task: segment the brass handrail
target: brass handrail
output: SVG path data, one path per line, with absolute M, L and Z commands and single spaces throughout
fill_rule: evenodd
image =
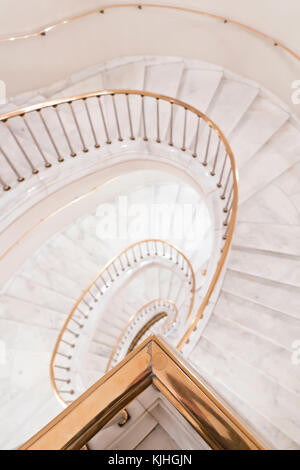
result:
M 297 60 L 300 61 L 300 57 L 296 52 L 268 34 L 264 33 L 257 29 L 232 19 L 219 15 L 196 9 L 189 8 L 172 5 L 165 5 L 157 3 L 130 3 L 126 4 L 116 4 L 100 6 L 96 9 L 71 17 L 69 17 L 56 23 L 49 24 L 49 25 L 34 32 L 10 36 L 0 38 L 0 43 L 7 42 L 12 42 L 16 40 L 33 38 L 35 37 L 46 36 L 51 31 L 57 28 L 92 15 L 99 14 L 103 14 L 110 9 L 127 8 L 151 8 L 166 9 L 199 15 L 218 20 L 228 24 L 232 24 L 238 27 L 256 35 L 266 40 L 271 42 L 274 46 L 278 46 Z
M 174 313 L 174 316 L 171 322 L 166 312 L 166 320 L 162 328 L 162 333 L 166 333 L 166 329 L 170 329 L 175 323 L 177 319 L 178 315 L 178 311 L 177 307 L 174 302 L 169 299 L 163 299 L 159 298 L 149 302 L 132 315 L 129 319 L 127 323 L 121 333 L 118 339 L 110 356 L 106 369 L 106 374 L 110 369 L 115 355 L 117 350 L 130 326 L 139 316 L 142 312 L 147 310 L 154 306 L 158 305 L 160 310 L 161 311 L 165 312 L 166 307 L 171 307 Z M 129 347 L 127 354 L 132 351 Z
M 49 423 L 43 429 L 21 446 L 20 450 L 76 450 L 80 449 L 124 408 L 142 392 L 152 384 L 157 388 L 188 422 L 213 450 L 264 450 L 265 448 L 250 430 L 246 428 L 239 417 L 232 412 L 226 403 L 222 400 L 187 366 L 183 362 L 181 355 L 169 347 L 160 339 L 155 336 L 150 336 L 120 363 L 97 382 L 72 404 Z
M 142 123 L 138 132 L 127 137 L 129 142 L 138 138 L 146 142 L 150 140 L 147 132 L 149 121 L 155 122 L 155 115 L 148 116 L 144 98 L 153 99 L 157 104 L 156 108 L 157 134 L 152 141 L 158 145 L 166 144 L 161 138 L 160 131 L 160 102 L 166 102 L 170 104 L 169 136 L 167 144 L 180 150 L 191 157 L 195 164 L 202 164 L 216 181 L 216 185 L 220 191 L 220 197 L 224 202 L 223 212 L 227 214 L 223 222 L 224 228 L 224 244 L 217 267 L 199 310 L 178 345 L 179 350 L 190 340 L 190 336 L 197 327 L 197 323 L 201 319 L 219 278 L 229 251 L 235 224 L 238 202 L 238 188 L 236 163 L 230 146 L 225 136 L 216 124 L 203 113 L 192 106 L 177 99 L 166 96 L 145 91 L 133 90 L 107 90 L 97 92 L 87 93 L 67 98 L 61 98 L 4 114 L 0 116 L 0 120 L 6 124 L 10 133 L 14 135 L 17 147 L 23 151 L 23 155 L 33 173 L 39 171 L 33 164 L 18 138 L 9 124 L 11 119 L 20 117 L 24 120 L 29 113 L 38 113 L 49 135 L 50 140 L 57 155 L 57 159 L 59 166 L 65 160 L 65 156 L 61 156 L 58 150 L 53 137 L 42 112 L 45 108 L 53 108 L 59 116 L 59 107 L 64 104 L 68 104 L 72 110 L 72 114 L 78 133 L 82 137 L 82 133 L 76 115 L 76 111 L 72 106 L 74 102 L 81 101 L 87 107 L 88 100 L 93 98 L 98 100 L 106 134 L 104 144 L 111 144 L 110 132 L 101 105 L 101 99 L 111 99 L 114 106 L 116 122 L 114 124 L 114 129 L 120 131 L 120 123 L 117 119 L 118 113 L 115 97 L 119 95 L 126 97 L 128 105 L 128 118 L 130 123 L 133 117 L 128 99 L 132 96 L 139 97 L 141 105 Z M 196 118 L 194 133 L 194 139 L 189 148 L 186 141 L 187 130 L 190 126 L 188 116 Z M 185 118 L 180 122 L 181 130 L 177 129 L 176 136 L 173 132 L 173 128 L 175 111 L 182 109 Z M 68 137 L 67 130 L 63 127 L 67 141 L 69 145 L 71 158 L 76 155 Z M 95 140 L 95 148 L 99 149 L 99 146 L 93 123 L 91 118 L 90 124 Z M 41 158 L 47 172 L 52 170 Z M 206 133 L 205 139 L 200 148 L 199 141 Z M 82 151 L 88 151 L 82 138 Z M 19 175 L 18 181 L 23 181 L 23 175 Z M 118 139 L 124 139 L 119 133 Z M 9 161 L 12 167 L 15 162 Z M 213 137 L 217 142 L 217 146 L 213 141 Z M 58 124 L 63 126 L 61 119 Z M 198 132 L 201 126 L 202 131 Z
M 92 303 L 98 302 L 98 297 L 103 295 L 116 279 L 129 268 L 136 267 L 141 263 L 151 259 L 161 259 L 169 261 L 172 265 L 178 268 L 179 273 L 182 273 L 187 284 L 190 297 L 185 320 L 187 322 L 190 317 L 194 303 L 196 284 L 195 275 L 191 264 L 187 257 L 174 245 L 169 242 L 157 239 L 147 239 L 135 243 L 123 250 L 107 263 L 95 277 L 81 295 L 68 316 L 58 336 L 52 355 L 50 363 L 50 378 L 52 387 L 55 394 L 59 401 L 64 405 L 69 405 L 73 400 L 66 400 L 62 397 L 67 395 L 71 397 L 75 392 L 71 385 L 72 379 L 71 361 L 73 357 L 72 350 L 76 347 L 76 343 L 85 324 L 89 317 L 89 313 L 93 308 Z M 64 385 L 64 390 L 60 389 L 58 383 Z M 97 284 L 101 279 L 101 287 Z M 60 370 L 60 374 L 56 373 Z

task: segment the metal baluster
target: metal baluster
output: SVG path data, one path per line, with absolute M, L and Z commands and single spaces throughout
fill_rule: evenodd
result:
M 135 247 L 132 247 L 133 257 L 135 263 L 137 263 L 136 254 L 134 248 Z
M 112 283 L 114 282 L 114 280 L 110 272 L 108 266 L 106 270 Z
M 98 286 L 96 282 L 94 284 L 95 286 L 98 290 L 100 294 L 100 295 L 104 295 L 100 287 Z
M 21 118 L 22 118 L 24 123 L 36 146 L 41 155 L 44 162 L 46 168 L 50 168 L 52 166 L 50 162 L 48 162 L 43 151 L 36 138 L 29 124 L 26 119 L 26 115 L 22 113 Z
M 147 256 L 150 256 L 150 252 L 149 245 L 148 241 L 146 242 L 147 252 Z
M 70 343 L 63 339 L 59 340 L 72 348 L 76 347 L 75 346 L 75 344 Z
M 209 134 L 207 142 L 207 144 L 206 148 L 204 161 L 202 162 L 203 166 L 207 166 L 208 155 L 209 149 L 211 139 L 212 129 L 212 128 L 209 124 Z
M 0 178 L 0 183 L 2 186 L 4 191 L 8 191 L 12 188 L 10 186 L 5 183 L 1 177 Z
M 58 158 L 58 162 L 63 162 L 64 160 L 61 156 L 57 146 L 52 135 L 48 126 L 45 120 L 41 110 L 37 110 L 38 114 L 39 115 L 44 127 L 45 128 L 49 138 L 56 153 Z
M 116 122 L 117 129 L 118 133 L 118 139 L 121 143 L 123 140 L 123 139 L 121 135 L 120 126 L 117 110 L 116 105 L 115 99 L 115 95 L 113 94 L 111 94 L 113 106 L 114 114 Z
M 168 259 L 172 260 L 173 258 L 173 249 L 171 245 L 170 248 L 170 258 Z
M 221 140 L 219 135 L 219 139 L 217 147 L 215 156 L 213 166 L 211 173 L 210 171 L 211 176 L 215 176 L 215 172 L 218 158 L 219 155 Z
M 59 352 L 57 352 L 57 355 L 59 355 L 68 359 L 69 360 L 73 359 L 72 358 L 72 356 L 71 355 L 67 355 L 63 353 Z
M 90 309 L 88 310 L 93 310 L 93 307 L 89 305 L 89 303 L 84 299 L 82 299 L 82 302 Z
M 177 250 L 176 262 L 177 266 L 179 263 L 179 253 Z
M 226 213 L 228 210 L 229 203 L 231 199 L 231 197 L 233 193 L 233 185 L 232 185 L 227 201 L 226 205 L 223 210 Z
M 143 252 L 142 254 L 141 244 L 138 244 L 140 255 L 140 259 L 143 259 Z
M 70 371 L 70 367 L 61 366 L 56 364 L 54 364 L 54 367 L 57 368 L 68 371 L 69 372 Z
M 87 316 L 89 315 L 87 315 L 83 312 L 77 307 L 77 312 L 81 315 L 86 319 L 90 318 Z
M 98 102 L 101 115 L 104 128 L 106 136 L 106 144 L 110 144 L 113 142 L 110 139 L 108 132 L 108 130 L 104 114 L 101 102 L 101 96 L 98 96 Z
M 159 98 L 156 98 L 156 115 L 157 133 L 157 137 L 156 141 L 157 143 L 161 143 L 160 134 L 160 115 L 159 102 Z
M 131 132 L 130 140 L 135 140 L 133 129 L 132 119 L 130 107 L 129 96 L 127 92 L 126 94 L 126 98 L 127 106 L 128 116 L 130 128 L 130 134 Z
M 98 300 L 95 296 L 91 291 L 91 290 L 88 292 L 90 296 L 91 296 L 94 301 L 94 302 L 98 302 Z
M 223 240 L 226 240 L 228 235 L 229 229 L 229 224 L 227 228 L 227 229 L 223 237 L 222 236 Z
M 95 143 L 95 148 L 99 148 L 100 146 L 99 142 L 98 142 L 94 126 L 92 120 L 89 108 L 87 102 L 87 98 L 85 98 L 83 99 L 86 111 L 90 125 L 93 136 Z
M 2 121 L 6 124 L 8 130 L 15 141 L 17 145 L 21 151 L 24 157 L 32 171 L 33 174 L 38 174 L 39 172 L 33 165 L 30 159 L 24 149 L 19 140 L 15 134 L 12 130 L 9 125 L 8 120 L 4 120 L 6 121 Z
M 125 269 L 125 268 L 122 261 L 121 256 L 120 256 L 119 260 L 121 267 L 121 268 L 124 273 Z
M 106 283 L 106 282 L 102 277 L 101 275 L 100 279 L 101 279 L 103 283 L 105 288 L 107 289 L 109 287 Z
M 124 252 L 126 258 L 128 267 L 132 266 L 131 265 L 129 261 L 128 254 L 126 250 L 125 253 Z
M 69 394 L 74 395 L 75 391 L 74 393 L 74 390 L 69 390 L 71 391 L 65 390 L 58 390 L 59 393 Z
M 170 102 L 171 107 L 170 112 L 170 136 L 169 145 L 172 146 L 173 146 L 173 129 L 174 111 L 174 103 L 172 102 Z
M 10 167 L 17 177 L 17 181 L 20 182 L 24 181 L 25 178 L 20 176 L 19 172 L 18 172 L 13 164 L 10 160 L 7 155 L 1 147 L 0 146 L 0 151 L 2 154 L 7 163 Z
M 217 187 L 222 187 L 222 181 L 223 177 L 226 164 L 228 155 L 226 152 L 224 159 L 224 161 L 222 169 L 219 180 L 217 184 Z
M 64 134 L 66 140 L 70 150 L 71 157 L 76 157 L 77 154 L 74 151 L 69 137 L 66 130 L 59 112 L 58 105 L 54 105 L 53 108 L 55 109 L 57 117 Z
M 81 329 L 85 326 L 81 324 L 76 320 L 75 320 L 72 316 L 70 320 L 74 322 L 74 323 L 78 325 Z
M 67 383 L 65 384 L 70 384 L 71 380 L 69 379 L 63 379 L 55 377 L 54 380 L 60 382 Z
M 158 254 L 157 241 L 156 239 L 154 243 L 155 247 L 155 254 L 157 257 Z
M 229 219 L 231 212 L 233 204 L 233 200 L 230 205 L 230 207 L 227 211 L 227 215 L 223 223 L 224 226 L 227 226 L 228 224 Z
M 142 119 L 143 125 L 144 137 L 143 139 L 144 141 L 148 141 L 146 126 L 145 112 L 144 95 L 141 95 L 142 105 Z
M 112 265 L 114 269 L 116 276 L 119 277 L 119 273 L 116 268 L 115 263 L 114 261 L 112 264 Z
M 166 244 L 162 243 L 163 251 L 163 256 L 165 256 L 165 245 Z
M 181 149 L 182 151 L 186 151 L 186 136 L 187 120 L 187 110 L 188 112 L 187 108 L 184 108 L 184 121 L 183 138 L 183 143 Z
M 228 174 L 226 180 L 226 182 L 224 188 L 223 194 L 220 196 L 222 200 L 224 200 L 226 196 L 226 193 L 230 178 L 231 172 L 231 168 L 229 168 Z
M 184 270 L 184 261 L 185 261 L 183 256 L 182 258 L 182 263 L 181 270 Z
M 83 149 L 82 149 L 84 153 L 87 153 L 88 151 L 87 147 L 86 147 L 84 139 L 80 128 L 78 120 L 76 114 L 74 110 L 72 101 L 69 101 L 68 103 L 70 107 L 73 118 L 74 121 L 80 138 L 82 145 Z
M 75 336 L 77 338 L 80 336 L 78 335 L 80 334 L 76 333 L 69 328 L 66 328 L 66 332 L 67 331 L 71 334 Z
M 194 151 L 192 155 L 195 159 L 197 156 L 197 152 L 199 136 L 200 124 L 201 119 L 202 118 L 198 117 L 197 127 L 195 139 Z

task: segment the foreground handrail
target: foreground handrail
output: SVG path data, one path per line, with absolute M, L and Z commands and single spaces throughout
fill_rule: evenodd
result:
M 45 36 L 51 31 L 57 28 L 79 20 L 95 14 L 103 14 L 110 9 L 127 8 L 132 8 L 136 7 L 140 9 L 145 8 L 150 8 L 167 9 L 204 16 L 221 21 L 225 23 L 232 24 L 238 27 L 254 34 L 268 41 L 272 42 L 274 46 L 281 48 L 297 60 L 300 61 L 300 56 L 294 51 L 273 37 L 262 32 L 257 29 L 226 17 L 195 9 L 171 5 L 165 5 L 157 3 L 129 3 L 127 4 L 115 4 L 100 6 L 96 9 L 91 10 L 82 14 L 67 18 L 56 23 L 52 23 L 45 27 L 30 33 L 9 36 L 0 38 L 0 43 L 7 42 L 12 42 L 16 40 L 27 39 L 43 36 Z
M 68 405 L 73 402 L 72 397 L 75 393 L 73 382 L 72 367 L 73 352 L 77 345 L 81 334 L 89 318 L 90 313 L 93 308 L 94 303 L 98 301 L 121 275 L 130 269 L 138 267 L 140 263 L 150 260 L 163 260 L 178 271 L 182 275 L 187 287 L 189 294 L 189 301 L 187 309 L 185 313 L 185 321 L 189 320 L 193 307 L 194 303 L 196 283 L 195 276 L 191 263 L 185 255 L 171 243 L 162 240 L 154 239 L 148 239 L 137 242 L 123 250 L 107 263 L 96 276 L 80 296 L 66 320 L 58 336 L 52 355 L 50 365 L 50 374 L 51 384 L 55 394 L 59 401 L 64 405 Z
M 74 450 L 79 449 L 84 445 L 108 423 L 113 417 L 153 383 L 167 399 L 185 418 L 207 444 L 214 450 L 264 450 L 263 446 L 257 439 L 241 422 L 221 399 L 217 398 L 214 392 L 184 364 L 180 355 L 171 349 L 160 339 L 155 336 L 150 336 L 118 365 L 104 376 L 65 410 L 22 446 L 19 450 Z
M 163 334 L 174 325 L 177 319 L 178 315 L 178 311 L 177 307 L 175 303 L 169 299 L 163 299 L 159 298 L 161 299 L 156 299 L 148 303 L 142 307 L 133 315 L 129 319 L 126 325 L 118 338 L 113 350 L 110 356 L 106 369 L 106 373 L 120 361 L 118 356 L 116 358 L 118 350 L 122 345 L 126 338 L 126 335 L 131 326 L 139 317 L 145 313 L 151 312 L 151 317 L 150 323 L 153 318 L 155 311 L 163 312 L 166 320 L 162 326 L 162 334 Z M 122 358 L 132 350 L 132 346 L 134 342 L 134 338 L 129 347 L 127 351 L 123 351 L 123 356 Z M 172 318 L 168 317 L 170 312 L 172 314 Z

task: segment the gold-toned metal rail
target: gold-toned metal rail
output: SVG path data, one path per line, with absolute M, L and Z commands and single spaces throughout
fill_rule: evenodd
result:
M 117 350 L 130 326 L 139 316 L 143 311 L 147 311 L 149 309 L 159 310 L 166 314 L 165 316 L 167 317 L 162 328 L 162 333 L 165 333 L 167 329 L 171 328 L 175 323 L 177 319 L 178 315 L 178 311 L 177 307 L 175 303 L 169 299 L 157 299 L 148 303 L 138 310 L 135 314 L 130 317 L 127 323 L 121 333 L 115 345 L 108 362 L 106 369 L 106 373 L 109 371 L 112 365 L 114 356 L 115 356 Z M 170 319 L 167 313 L 165 311 L 167 307 L 170 311 L 170 306 L 173 312 L 173 317 L 174 318 Z M 130 346 L 126 354 L 131 352 Z
M 195 275 L 191 264 L 187 257 L 177 248 L 172 243 L 157 239 L 150 239 L 137 242 L 123 250 L 111 260 L 107 264 L 97 275 L 92 281 L 79 298 L 67 318 L 63 326 L 57 339 L 51 359 L 50 370 L 51 385 L 58 400 L 64 405 L 68 405 L 73 402 L 72 397 L 75 393 L 74 386 L 72 386 L 72 367 L 73 352 L 81 335 L 83 329 L 89 318 L 95 302 L 104 295 L 106 291 L 120 275 L 130 269 L 138 267 L 140 263 L 144 263 L 148 260 L 157 260 L 161 259 L 169 263 L 170 267 L 176 269 L 182 276 L 187 286 L 189 294 L 189 301 L 185 321 L 189 320 L 193 308 L 196 286 Z
M 220 198 L 224 203 L 223 210 L 225 214 L 224 223 L 224 244 L 217 267 L 199 310 L 178 345 L 179 350 L 190 340 L 190 336 L 197 327 L 197 323 L 201 319 L 219 278 L 229 251 L 235 224 L 238 202 L 238 189 L 236 165 L 230 145 L 222 132 L 216 124 L 203 113 L 194 107 L 174 98 L 145 91 L 133 90 L 106 90 L 78 95 L 68 98 L 63 98 L 32 106 L 5 114 L 0 116 L 0 123 L 31 113 L 38 113 L 47 108 L 57 109 L 65 104 L 80 102 L 88 106 L 88 99 L 97 99 L 99 104 L 99 111 L 102 116 L 105 133 L 103 137 L 102 145 L 108 145 L 112 144 L 111 132 L 115 132 L 115 122 L 110 128 L 101 105 L 102 100 L 107 99 L 116 101 L 117 95 L 123 95 L 128 99 L 134 96 L 140 99 L 141 119 L 142 124 L 134 135 L 131 128 L 127 138 L 122 131 L 122 139 L 128 138 L 128 144 L 134 139 L 138 138 L 145 141 L 150 141 L 158 145 L 171 145 L 179 151 L 189 155 L 196 165 L 202 165 L 211 177 L 215 179 L 216 185 L 220 192 Z M 167 136 L 161 136 L 160 101 L 169 103 L 170 107 L 169 123 L 175 119 L 180 118 L 176 123 L 176 134 Z M 188 143 L 187 130 L 191 131 L 193 125 L 194 136 L 192 143 Z M 149 125 L 155 123 L 154 135 L 149 135 Z M 155 105 L 153 109 L 147 106 L 146 100 L 152 101 Z M 14 158 L 5 154 L 11 166 L 15 166 L 10 159 Z M 129 116 L 132 123 L 132 111 L 129 104 Z M 8 189 L 9 181 L 5 181 L 4 189 Z M 51 171 L 51 168 L 43 167 L 43 171 Z M 18 181 L 23 181 L 23 175 L 19 175 Z M 77 150 L 72 147 L 72 151 L 78 153 L 81 149 Z M 118 133 L 113 137 L 118 141 Z M 64 161 L 63 155 L 59 161 Z M 84 146 L 83 151 L 88 150 Z
M 154 384 L 213 450 L 264 450 L 265 448 L 255 435 L 243 425 L 240 418 L 231 411 L 224 401 L 217 397 L 215 393 L 188 367 L 183 363 L 182 358 L 177 352 L 171 349 L 160 339 L 155 336 L 150 336 L 120 363 L 97 382 L 65 410 L 22 446 L 19 450 L 77 450 L 81 448 L 125 407 L 150 385 Z
M 257 29 L 226 17 L 195 9 L 171 5 L 167 5 L 156 3 L 129 3 L 127 4 L 113 4 L 100 6 L 96 9 L 91 10 L 82 14 L 67 18 L 56 23 L 51 24 L 43 28 L 30 33 L 28 33 L 0 38 L 0 43 L 7 42 L 12 42 L 16 40 L 27 39 L 36 37 L 45 36 L 54 29 L 71 23 L 95 14 L 102 14 L 112 9 L 132 8 L 145 9 L 150 8 L 161 9 L 165 9 L 198 15 L 221 21 L 226 24 L 231 24 L 262 38 L 272 43 L 273 45 L 282 49 L 298 61 L 300 61 L 300 56 L 294 51 L 273 37 Z

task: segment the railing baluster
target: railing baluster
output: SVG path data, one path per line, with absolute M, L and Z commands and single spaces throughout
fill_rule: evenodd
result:
M 3 121 L 6 125 L 6 126 L 17 145 L 21 151 L 24 157 L 32 171 L 32 172 L 34 175 L 39 173 L 39 169 L 38 171 L 34 166 L 31 161 L 19 140 L 15 134 L 10 127 L 9 124 L 8 120 L 4 121 Z
M 159 102 L 159 98 L 156 98 L 156 117 L 157 133 L 157 137 L 156 141 L 157 143 L 161 143 L 160 132 L 160 111 Z
M 119 273 L 116 268 L 115 263 L 114 261 L 112 264 L 112 265 L 114 269 L 116 276 L 119 277 Z
M 184 108 L 184 120 L 183 137 L 183 141 L 181 149 L 182 151 L 186 151 L 186 136 L 187 120 L 187 108 Z
M 204 159 L 202 163 L 203 166 L 207 166 L 208 156 L 210 144 L 211 139 L 212 129 L 211 125 L 209 125 L 209 134 L 207 142 L 207 144 L 206 148 L 205 155 Z
M 133 126 L 131 112 L 130 106 L 129 97 L 128 93 L 126 93 L 126 99 L 128 115 L 129 122 L 130 128 L 130 140 L 135 140 L 133 129 Z
M 233 202 L 233 200 L 230 205 L 230 206 L 227 211 L 227 215 L 223 223 L 224 226 L 227 226 L 228 224 L 229 218 L 231 213 Z
M 22 118 L 25 125 L 40 154 L 44 162 L 46 168 L 50 168 L 52 166 L 50 162 L 48 162 L 42 149 L 37 140 L 37 139 L 30 126 L 26 119 L 26 114 L 22 114 L 21 117 Z
M 17 181 L 19 182 L 23 182 L 25 178 L 20 176 L 20 175 L 13 163 L 10 160 L 7 155 L 5 151 L 0 147 L 0 151 L 2 154 L 7 163 L 10 167 L 14 173 L 17 177 Z
M 70 367 L 61 366 L 56 364 L 54 364 L 54 367 L 59 369 L 66 370 L 68 372 L 70 371 Z
M 63 339 L 61 339 L 61 343 L 62 342 L 66 344 L 72 348 L 76 347 L 75 346 L 75 344 L 70 343 L 67 341 Z
M 82 144 L 83 149 L 82 149 L 84 153 L 86 153 L 88 152 L 88 148 L 87 148 L 81 131 L 77 117 L 73 107 L 73 103 L 74 102 L 70 101 L 68 103 L 70 107 L 73 118 Z
M 101 100 L 101 96 L 98 96 L 98 102 L 101 115 L 102 121 L 104 128 L 106 136 L 106 144 L 110 144 L 113 142 L 110 139 L 106 122 L 103 109 L 102 106 Z
M 214 160 L 213 165 L 213 167 L 210 173 L 212 175 L 210 176 L 215 176 L 216 173 L 215 172 L 218 159 L 220 149 L 221 141 L 220 136 L 219 138 L 216 151 Z
M 89 305 L 89 304 L 83 297 L 82 302 L 90 309 L 88 310 L 93 310 L 93 307 Z
M 229 203 L 231 199 L 231 197 L 233 193 L 233 184 L 229 193 L 229 196 L 228 196 L 226 205 L 223 210 L 224 213 L 225 211 L 225 214 L 228 210 Z
M 67 355 L 63 353 L 57 351 L 57 355 L 59 355 L 68 359 L 69 360 L 73 359 L 72 358 L 72 356 L 71 355 Z
M 74 150 L 72 146 L 71 142 L 65 127 L 59 111 L 58 106 L 59 105 L 54 105 L 53 107 L 56 112 L 57 117 L 64 134 L 66 140 L 69 147 L 71 157 L 76 157 L 77 155 Z
M 43 125 L 51 142 L 54 149 L 57 155 L 58 161 L 60 163 L 64 161 L 64 160 L 60 153 L 53 137 L 48 126 L 48 125 L 45 120 L 41 110 L 37 110 L 38 115 L 39 115 Z
M 170 136 L 169 145 L 172 146 L 173 146 L 173 129 L 174 111 L 174 104 L 172 101 L 170 104 L 171 108 L 170 109 Z
M 123 140 L 121 133 L 119 119 L 118 115 L 117 110 L 115 99 L 115 95 L 113 94 L 111 94 L 112 101 L 113 105 L 114 114 L 117 128 L 118 135 L 118 139 L 121 143 Z
M 222 186 L 222 182 L 225 168 L 227 160 L 228 155 L 227 152 L 225 154 L 224 161 L 221 172 L 219 180 L 217 184 L 217 187 L 221 188 Z
M 2 178 L 0 176 L 0 183 L 2 186 L 4 191 L 8 191 L 12 188 L 10 186 L 6 184 Z
M 77 327 L 78 325 L 81 329 L 85 326 L 83 325 L 76 320 L 72 317 L 71 316 L 71 321 L 73 321 L 76 325 L 77 323 Z
M 197 156 L 197 150 L 198 146 L 199 134 L 201 118 L 199 117 L 198 117 L 196 133 L 195 138 L 195 139 L 194 151 L 192 155 L 195 159 Z
M 87 98 L 85 98 L 83 99 L 86 111 L 90 126 L 93 136 L 95 144 L 95 148 L 99 148 L 100 146 L 99 141 L 98 143 L 97 137 L 90 112 L 87 102 Z
M 143 131 L 144 135 L 143 139 L 144 141 L 148 141 L 146 125 L 145 110 L 144 95 L 141 95 L 142 113 Z
M 230 166 L 226 180 L 226 182 L 224 188 L 223 194 L 220 196 L 222 200 L 224 200 L 226 196 L 226 193 L 230 178 L 231 172 L 232 170 Z
M 74 332 L 74 331 L 68 328 L 66 328 L 66 332 L 67 331 L 71 334 L 77 338 L 79 337 L 79 334 Z

